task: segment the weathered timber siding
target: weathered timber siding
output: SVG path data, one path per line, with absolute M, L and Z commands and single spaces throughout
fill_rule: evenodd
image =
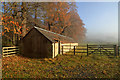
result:
M 74 48 L 74 46 L 78 46 L 78 43 L 61 43 L 61 46 L 62 46 L 63 46 L 64 50 L 63 54 L 64 53 L 71 51 L 70 50 Z M 61 50 L 61 55 L 62 53 L 62 52 Z M 62 47 L 61 48 L 62 51 L 62 48 Z
M 52 58 L 56 57 L 58 55 L 58 51 L 59 47 L 58 46 L 58 42 L 54 43 L 52 43 L 53 49 L 53 54 Z
M 46 56 L 46 58 L 51 57 L 52 57 L 52 42 L 45 37 L 45 36 L 35 29 L 32 29 L 25 37 L 22 41 L 22 52 L 24 53 L 22 53 L 24 56 L 33 57 L 45 58 Z

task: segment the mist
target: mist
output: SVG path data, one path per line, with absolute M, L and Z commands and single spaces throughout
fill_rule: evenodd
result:
M 83 2 L 79 3 L 77 3 L 78 7 L 78 12 L 85 25 L 85 27 L 87 30 L 86 34 L 86 38 L 84 42 L 89 43 L 98 43 L 113 44 L 113 43 L 118 44 L 118 33 L 120 34 L 118 31 L 118 4 L 117 2 L 98 2 L 100 3 L 94 2 L 89 3 L 85 2 L 81 3 Z
M 113 44 L 113 43 L 116 44 L 118 43 L 118 34 L 110 34 L 112 35 L 108 34 L 102 34 L 98 33 L 100 34 L 87 34 L 86 37 L 85 42 L 88 43 L 99 43 L 100 45 L 100 43 Z

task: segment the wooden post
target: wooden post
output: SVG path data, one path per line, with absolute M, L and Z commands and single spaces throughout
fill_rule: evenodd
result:
M 70 50 L 71 48 L 71 42 L 70 44 Z
M 118 57 L 119 55 L 119 45 L 118 47 Z
M 75 45 L 74 47 L 74 56 L 75 54 Z
M 63 45 L 62 47 L 62 56 L 63 54 Z
M 88 52 L 88 43 L 87 46 L 87 57 L 89 55 Z
M 100 56 L 101 54 L 101 44 L 100 46 Z
M 54 44 L 54 58 L 55 56 L 55 42 Z
M 71 48 L 71 45 L 69 45 L 69 52 Z
M 116 57 L 116 45 L 114 45 L 114 53 Z
M 118 49 L 119 49 L 117 44 L 116 46 L 116 56 L 120 55 L 119 54 Z

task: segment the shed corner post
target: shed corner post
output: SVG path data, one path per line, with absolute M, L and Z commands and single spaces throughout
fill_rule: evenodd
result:
M 55 56 L 55 42 L 54 44 L 54 58 Z
M 52 55 L 53 53 L 52 58 L 56 57 L 55 56 L 55 43 L 52 43 L 53 47 L 53 50 Z
M 62 53 L 61 52 L 61 45 L 59 40 L 58 42 L 58 54 Z

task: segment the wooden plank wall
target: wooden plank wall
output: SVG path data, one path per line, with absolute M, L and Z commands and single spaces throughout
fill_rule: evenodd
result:
M 62 55 L 62 45 L 63 47 L 63 51 L 64 49 L 63 53 L 64 53 L 68 52 L 74 48 L 74 46 L 78 46 L 78 43 L 61 43 L 61 50 L 60 48 L 61 52 Z

